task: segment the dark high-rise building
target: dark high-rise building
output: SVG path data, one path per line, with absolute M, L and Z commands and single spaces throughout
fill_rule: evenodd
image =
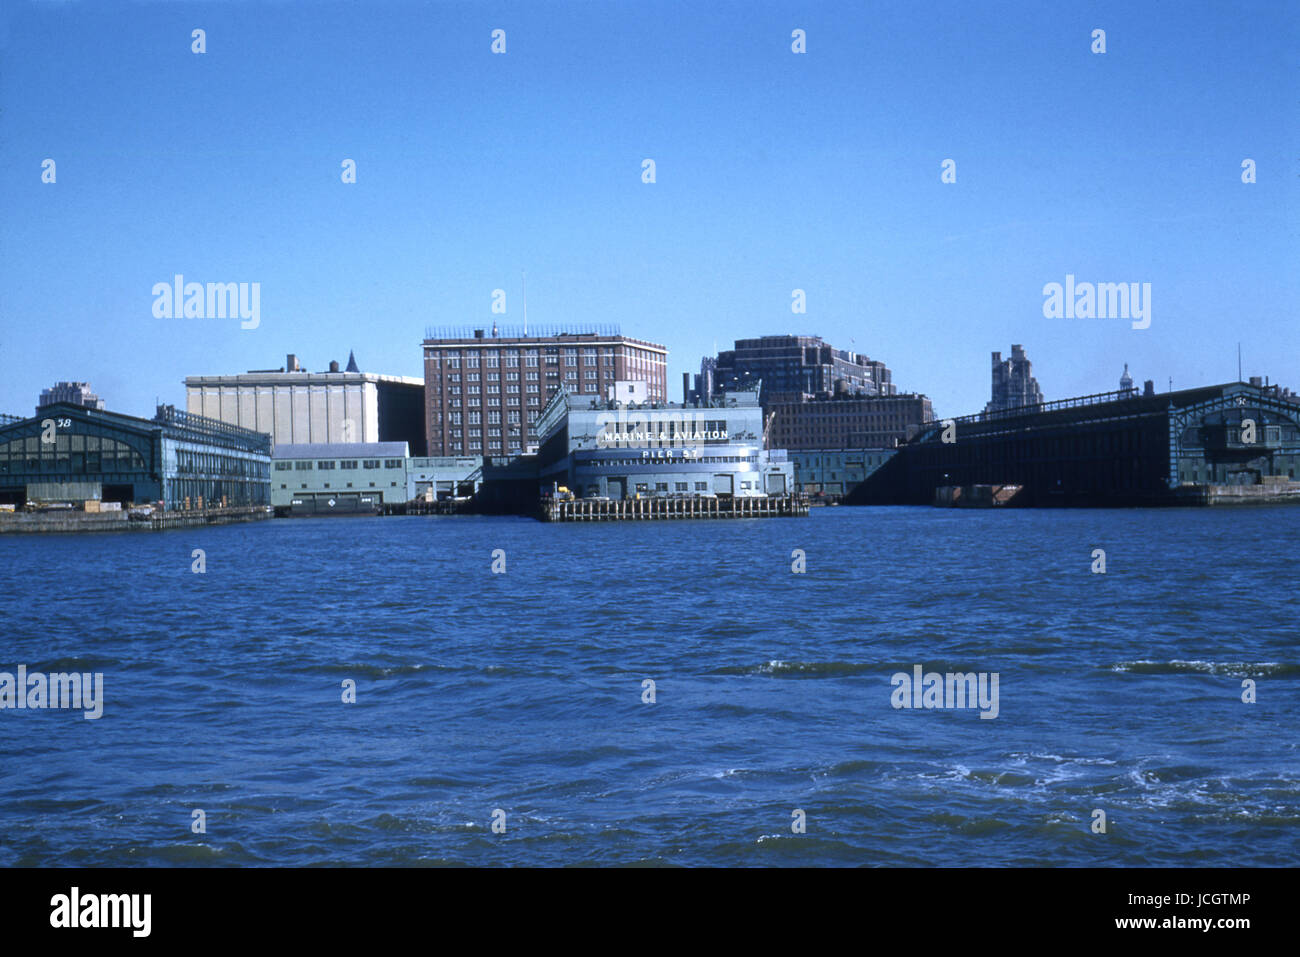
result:
M 50 388 L 42 390 L 36 411 L 56 403 L 67 403 L 92 409 L 102 410 L 106 407 L 104 401 L 92 392 L 88 383 L 60 381 Z
M 713 394 L 750 387 L 756 380 L 762 380 L 761 400 L 765 409 L 776 403 L 798 402 L 835 395 L 864 396 L 895 395 L 890 373 L 883 363 L 849 351 L 835 348 L 816 336 L 776 335 L 735 341 L 735 349 L 719 352 L 714 373 Z
M 423 345 L 425 369 L 425 423 L 429 456 L 518 454 L 537 444 L 536 423 L 542 409 L 563 383 L 574 394 L 604 398 L 615 381 L 645 381 L 647 402 L 667 402 L 667 349 L 662 345 L 623 336 L 617 326 L 508 329 L 493 325 L 492 329 L 429 329 Z
M 986 406 L 985 412 L 994 412 L 1008 409 L 1041 405 L 1043 401 L 1043 396 L 1036 379 L 1032 375 L 1032 365 L 1025 355 L 1022 345 L 1013 344 L 1011 358 L 1002 361 L 1001 352 L 992 352 L 992 377 L 991 400 Z

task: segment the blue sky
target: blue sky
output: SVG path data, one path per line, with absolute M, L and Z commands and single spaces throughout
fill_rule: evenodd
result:
M 0 411 L 29 415 L 41 388 L 61 379 L 89 380 L 112 410 L 151 415 L 154 398 L 184 404 L 183 377 L 279 366 L 292 351 L 314 370 L 354 349 L 363 370 L 420 376 L 422 332 L 428 324 L 491 325 L 492 289 L 507 290 L 507 322 L 521 320 L 520 273 L 527 270 L 529 323 L 611 323 L 670 348 L 670 395 L 703 355 L 752 334 L 806 332 L 887 362 L 900 389 L 928 393 L 942 415 L 976 412 L 989 397 L 989 352 L 1023 342 L 1048 399 L 1116 388 L 1123 365 L 1166 389 L 1235 379 L 1238 340 L 1245 370 L 1300 389 L 1300 123 L 1300 3 L 577 3 L 106 3 L 5 0 L 0 42 Z M 1152 283 L 1152 326 L 1139 331 L 1122 319 L 1044 319 L 1042 287 L 1071 273 L 1081 281 Z M 260 326 L 244 331 L 234 319 L 155 319 L 151 288 L 178 273 L 198 282 L 260 282 Z M 492 29 L 506 30 L 507 54 L 490 53 Z M 807 291 L 807 314 L 791 314 L 792 289 Z M 807 54 L 790 52 L 793 29 L 807 31 Z M 339 181 L 343 159 L 356 160 L 357 184 Z M 192 29 L 205 29 L 207 53 L 191 53 Z M 641 183 L 642 159 L 655 159 L 657 183 Z M 957 183 L 940 183 L 940 164 L 955 159 Z M 1244 158 L 1256 160 L 1257 183 L 1240 182 Z M 56 160 L 57 183 L 41 183 L 43 159 Z M 1105 29 L 1107 52 L 1091 53 L 1093 29 Z

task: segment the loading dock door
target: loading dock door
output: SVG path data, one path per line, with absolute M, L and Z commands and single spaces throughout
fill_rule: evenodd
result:
M 625 498 L 626 486 L 626 478 L 610 478 L 606 481 L 608 497 L 612 500 L 621 500 Z
M 785 494 L 786 490 L 785 477 L 784 473 L 777 472 L 775 473 L 769 473 L 766 477 L 767 487 L 766 492 L 773 495 Z
M 715 474 L 713 484 L 713 490 L 716 495 L 722 497 L 728 497 L 732 496 L 734 491 L 732 474 Z

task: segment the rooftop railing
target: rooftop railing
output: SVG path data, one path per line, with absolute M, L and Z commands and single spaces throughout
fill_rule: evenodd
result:
M 589 324 L 530 324 L 526 327 L 520 325 L 434 326 L 425 327 L 425 340 L 454 339 L 533 338 L 557 337 L 567 335 L 580 336 L 586 335 L 607 336 L 621 336 L 619 323 Z
M 1098 393 L 1047 402 L 1019 406 L 998 410 L 982 412 L 954 418 L 955 423 L 978 423 L 1060 410 L 1106 404 L 1122 400 L 1142 397 L 1136 388 L 1130 389 Z

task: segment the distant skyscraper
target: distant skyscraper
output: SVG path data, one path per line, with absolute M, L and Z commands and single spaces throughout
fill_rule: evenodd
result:
M 715 384 L 717 365 L 717 358 L 712 356 L 704 356 L 701 361 L 699 373 L 694 376 L 694 384 L 688 397 L 690 401 L 703 401 L 712 397 L 715 391 Z
M 1128 371 L 1128 366 L 1125 362 L 1124 370 L 1120 379 L 1120 391 L 1128 391 L 1133 389 L 1133 380 Z
M 986 405 L 985 412 L 992 412 L 1021 407 L 1043 404 L 1043 396 L 1036 379 L 1032 374 L 1032 366 L 1020 344 L 1013 344 L 1011 358 L 1002 361 L 1001 352 L 992 352 L 992 390 L 991 401 Z
M 89 384 L 85 382 L 72 382 L 62 381 L 56 383 L 53 387 L 42 390 L 37 407 L 37 411 L 46 406 L 60 402 L 69 403 L 97 410 L 105 410 L 105 402 L 91 391 Z
M 765 409 L 775 403 L 799 402 L 839 395 L 862 397 L 896 395 L 889 371 L 882 362 L 874 361 L 863 355 L 832 347 L 817 336 L 776 335 L 735 341 L 735 348 L 718 354 L 712 391 L 716 394 L 728 390 L 745 389 L 758 379 L 762 384 L 761 401 Z

